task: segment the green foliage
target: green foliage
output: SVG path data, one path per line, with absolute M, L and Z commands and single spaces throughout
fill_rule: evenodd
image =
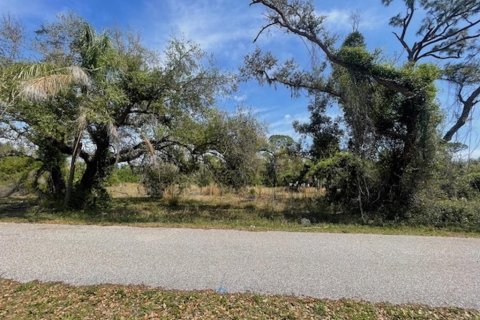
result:
M 251 114 L 240 109 L 235 115 L 220 115 L 215 122 L 211 132 L 214 138 L 212 146 L 217 152 L 220 157 L 214 157 L 215 153 L 211 154 L 206 158 L 207 164 L 213 171 L 216 182 L 220 184 L 238 189 L 255 183 L 261 164 L 258 153 L 265 144 L 264 128 L 258 122 Z
M 74 197 L 72 203 L 74 204 L 78 202 L 82 201 L 81 205 L 76 206 L 89 210 L 96 210 L 97 212 L 101 212 L 111 207 L 111 198 L 106 189 L 102 186 L 95 186 L 85 195 L 79 198 L 79 193 L 75 194 L 76 197 Z
M 180 183 L 182 178 L 179 171 L 179 168 L 173 164 L 169 163 L 155 163 L 144 167 L 143 172 L 142 183 L 147 191 L 148 195 L 152 197 L 159 198 L 163 197 L 166 189 L 171 186 L 177 183 Z
M 0 187 L 4 186 L 9 188 L 14 185 L 14 191 L 21 191 L 27 193 L 34 191 L 33 183 L 33 179 L 32 177 L 42 164 L 29 157 L 16 156 L 0 157 Z
M 98 33 L 81 17 L 72 14 L 60 16 L 58 21 L 43 26 L 37 31 L 36 44 L 40 58 L 33 63 L 27 60 L 9 64 L 1 73 L 0 100 L 5 100 L 14 105 L 7 109 L 9 122 L 13 129 L 11 136 L 17 131 L 29 132 L 21 137 L 38 148 L 38 157 L 51 184 L 47 191 L 60 201 L 65 193 L 65 202 L 69 202 L 69 197 L 72 186 L 71 180 L 65 181 L 65 160 L 73 155 L 78 146 L 78 156 L 85 167 L 75 171 L 75 185 L 70 206 L 80 207 L 87 203 L 95 204 L 97 199 L 104 199 L 104 184 L 117 164 L 146 162 L 151 160 L 158 163 L 170 163 L 183 173 L 194 170 L 206 154 L 225 157 L 235 148 L 224 148 L 220 131 L 210 132 L 216 111 L 215 102 L 216 97 L 234 90 L 235 82 L 233 77 L 218 70 L 197 45 L 187 41 L 172 40 L 167 44 L 160 63 L 160 56 L 144 48 L 136 36 L 113 31 Z M 128 175 L 112 177 L 111 180 L 136 179 Z M 247 151 L 248 140 L 239 145 Z M 240 158 L 238 154 L 227 159 L 226 163 L 233 162 L 232 158 Z M 250 141 L 255 144 L 255 138 L 250 137 Z
M 136 172 L 135 171 L 131 166 L 120 166 L 122 167 L 115 168 L 112 172 L 108 178 L 108 184 L 111 185 L 115 185 L 123 183 L 139 183 L 141 180 L 141 175 Z
M 198 169 L 194 172 L 192 182 L 197 185 L 201 187 L 205 187 L 215 183 L 215 178 L 214 174 L 206 164 L 201 164 Z
M 280 135 L 272 135 L 269 139 L 268 143 L 263 152 L 265 160 L 265 169 L 263 183 L 268 186 L 288 186 L 295 183 L 301 182 L 303 179 L 302 174 L 304 170 L 305 164 L 303 157 L 302 157 L 300 145 L 293 140 L 290 136 Z
M 339 52 L 339 57 L 347 63 L 354 65 L 356 69 L 360 70 L 371 69 L 373 66 L 374 59 L 370 53 L 365 49 L 361 47 L 347 47 L 342 48 Z
M 312 167 L 309 174 L 320 180 L 325 189 L 325 199 L 331 203 L 339 205 L 341 210 L 351 213 L 355 215 L 362 214 L 370 209 L 377 190 L 379 175 L 375 168 L 373 163 L 363 160 L 355 154 L 347 152 L 340 152 L 331 157 L 321 160 Z
M 409 222 L 415 224 L 429 225 L 437 227 L 453 227 L 465 230 L 476 231 L 480 230 L 480 189 L 478 188 L 480 179 L 480 163 L 477 161 L 468 162 L 464 161 L 454 160 L 455 155 L 462 147 L 451 143 L 447 143 L 442 145 L 438 150 L 438 154 L 435 158 L 435 164 L 432 170 L 433 177 L 430 180 L 427 187 L 416 193 L 410 209 L 407 215 Z
M 382 217 L 382 212 L 389 212 L 387 219 L 397 219 L 403 217 L 418 189 L 431 178 L 439 138 L 436 129 L 441 120 L 439 108 L 435 100 L 436 94 L 435 80 L 439 78 L 440 72 L 436 66 L 428 64 L 407 64 L 400 68 L 378 62 L 376 57 L 368 52 L 361 41 L 349 41 L 339 50 L 339 55 L 348 66 L 335 66 L 331 78 L 337 85 L 340 93 L 340 102 L 345 114 L 344 118 L 350 134 L 349 150 L 361 158 L 366 160 L 375 166 L 375 172 L 382 177 L 370 182 L 374 185 L 362 189 L 379 190 L 375 205 L 369 200 L 362 205 Z M 395 85 L 384 85 L 381 80 L 374 82 L 378 77 L 395 81 Z M 352 190 L 359 190 L 358 183 L 353 183 Z M 400 94 L 401 90 L 409 90 L 411 94 Z M 352 43 L 357 47 L 345 46 Z M 355 40 L 359 35 L 352 34 Z
M 480 231 L 480 202 L 478 199 L 469 201 L 465 199 L 448 199 L 444 200 L 436 199 L 432 199 L 431 196 L 422 193 L 416 197 L 414 202 L 408 214 L 409 222 L 413 224 L 434 226 L 439 228 L 454 227 L 467 231 Z
M 365 38 L 362 33 L 358 32 L 359 31 L 355 31 L 351 33 L 350 33 L 345 39 L 342 46 L 344 48 L 349 47 L 353 48 L 355 47 L 360 48 L 364 48 L 366 47 Z
M 433 177 L 429 185 L 429 193 L 431 199 L 447 200 L 451 199 L 455 200 L 460 199 L 464 199 L 469 201 L 480 200 L 480 163 L 477 161 L 471 161 L 467 162 L 463 161 L 453 160 L 454 153 L 450 153 L 450 151 L 445 151 L 438 154 L 433 173 Z
M 331 156 L 340 150 L 340 141 L 344 133 L 340 126 L 340 119 L 332 119 L 326 112 L 331 102 L 326 95 L 320 95 L 316 94 L 313 98 L 308 107 L 310 114 L 310 121 L 305 123 L 295 122 L 293 124 L 294 129 L 304 137 L 308 137 L 313 139 L 308 152 L 311 157 L 316 160 Z
M 0 188 L 2 188 L 2 196 L 5 196 L 15 191 L 19 191 L 27 193 L 34 191 L 34 177 L 41 167 L 41 163 L 32 157 L 18 155 L 8 155 L 12 153 L 18 153 L 12 145 L 4 144 L 0 144 Z M 7 191 L 5 195 L 3 191 Z M 4 187 L 7 190 L 3 190 Z

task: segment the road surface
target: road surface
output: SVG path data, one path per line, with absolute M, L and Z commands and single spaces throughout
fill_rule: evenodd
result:
M 254 292 L 272 294 L 300 295 L 332 299 L 349 298 L 375 302 L 418 303 L 436 306 L 453 306 L 480 309 L 480 239 L 342 234 L 270 232 L 254 232 L 219 230 L 115 227 L 0 223 L 0 277 L 24 282 L 32 280 L 59 281 L 77 285 L 106 283 L 125 284 L 141 284 L 169 289 L 212 289 L 222 292 Z

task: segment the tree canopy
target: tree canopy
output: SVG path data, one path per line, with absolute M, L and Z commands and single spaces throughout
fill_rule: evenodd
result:
M 58 22 L 42 26 L 37 32 L 36 43 L 41 59 L 32 62 L 14 59 L 2 66 L 2 88 L 0 95 L 6 107 L 1 120 L 2 126 L 8 133 L 8 138 L 32 147 L 32 154 L 44 163 L 36 175 L 49 174 L 50 192 L 57 197 L 65 197 L 65 203 L 83 206 L 95 190 L 103 190 L 102 184 L 115 164 L 119 163 L 144 162 L 150 163 L 161 162 L 171 163 L 183 171 L 191 170 L 206 154 L 219 156 L 226 164 L 237 160 L 228 158 L 233 149 L 225 145 L 230 139 L 219 139 L 219 135 L 225 132 L 221 124 L 230 127 L 228 123 L 238 121 L 237 130 L 243 130 L 242 117 L 227 119 L 219 113 L 215 105 L 216 97 L 232 91 L 235 87 L 235 78 L 217 69 L 199 47 L 191 42 L 171 39 L 161 57 L 143 47 L 137 36 L 109 30 L 99 34 L 82 18 L 71 14 L 61 16 Z M 77 157 L 85 164 L 85 169 L 79 181 L 73 187 L 73 174 Z M 70 175 L 67 180 L 61 169 L 66 157 L 71 157 Z M 256 140 L 256 135 L 262 133 L 259 129 L 252 131 L 243 147 L 248 147 L 248 143 Z M 243 132 L 235 132 L 235 139 L 242 139 Z
M 419 187 L 428 181 L 439 144 L 437 129 L 441 121 L 441 112 L 436 99 L 436 81 L 443 79 L 453 80 L 454 69 L 464 77 L 473 58 L 472 53 L 477 52 L 476 39 L 480 36 L 476 29 L 480 4 L 476 1 L 404 0 L 406 11 L 391 18 L 390 24 L 401 31 L 394 34 L 409 55 L 404 64 L 393 64 L 382 58 L 378 51 L 371 52 L 366 48 L 364 38 L 355 25 L 352 33 L 339 46 L 336 36 L 325 26 L 325 17 L 319 14 L 312 1 L 266 0 L 253 0 L 250 4 L 265 7 L 266 24 L 255 38 L 256 42 L 264 30 L 274 27 L 302 38 L 312 44 L 325 57 L 309 70 L 302 70 L 293 59 L 281 63 L 271 52 L 263 52 L 258 49 L 246 57 L 242 71 L 244 76 L 256 78 L 261 83 L 278 83 L 286 85 L 295 91 L 306 90 L 319 107 L 312 108 L 311 124 L 296 124 L 297 130 L 304 133 L 314 132 L 314 139 L 323 139 L 325 153 L 337 142 L 341 133 L 333 120 L 327 117 L 324 110 L 329 101 L 341 107 L 348 135 L 348 149 L 362 160 L 376 163 L 378 181 L 367 184 L 367 189 L 357 184 L 359 195 L 357 205 L 372 204 L 372 210 L 398 211 L 391 218 L 401 215 L 399 207 L 408 207 Z M 413 44 L 409 44 L 413 15 L 423 14 L 418 30 L 414 30 L 416 39 Z M 467 118 L 475 99 L 465 99 L 459 94 L 459 100 L 464 106 L 464 112 Z M 447 142 L 466 120 L 459 117 L 457 122 L 444 137 Z M 462 86 L 473 85 L 473 82 L 461 81 Z M 393 1 L 383 1 L 386 6 Z M 476 97 L 476 89 L 471 93 Z M 360 176 L 356 169 L 358 181 Z

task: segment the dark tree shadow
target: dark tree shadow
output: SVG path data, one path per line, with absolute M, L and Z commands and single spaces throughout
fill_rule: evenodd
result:
M 62 218 L 79 221 L 86 223 L 169 223 L 176 224 L 202 222 L 235 222 L 260 220 L 285 221 L 298 224 L 303 217 L 313 223 L 347 224 L 352 223 L 360 223 L 359 218 L 336 212 L 321 199 L 309 198 L 278 199 L 281 203 L 282 211 L 275 206 L 258 206 L 257 199 L 249 199 L 235 203 L 210 203 L 202 200 L 184 199 L 160 199 L 133 197 L 131 198 L 117 198 L 112 200 L 110 206 L 100 209 L 80 210 L 64 210 L 54 206 L 49 207 L 44 204 L 40 205 L 38 200 L 9 198 L 0 199 L 0 218 L 13 218 L 24 219 L 28 221 L 38 221 Z
M 28 213 L 31 208 L 36 205 L 36 200 L 30 199 L 8 198 L 0 198 L 0 218 L 28 218 Z

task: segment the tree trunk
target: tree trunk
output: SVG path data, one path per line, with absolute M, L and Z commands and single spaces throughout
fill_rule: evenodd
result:
M 65 157 L 61 152 L 55 145 L 51 140 L 47 140 L 40 144 L 39 145 L 39 157 L 43 163 L 43 168 L 44 172 L 48 172 L 50 176 L 48 183 L 49 191 L 51 195 L 55 200 L 59 200 L 63 198 L 65 191 L 65 182 L 62 171 L 62 167 L 64 163 Z
M 54 198 L 60 200 L 63 196 L 65 192 L 65 181 L 63 178 L 63 176 L 61 168 L 57 165 L 52 165 L 50 168 L 50 173 L 51 183 L 50 187 L 52 191 Z
M 109 150 L 110 142 L 107 131 L 99 128 L 94 138 L 97 148 L 94 155 L 91 160 L 86 162 L 86 169 L 78 185 L 75 190 L 75 194 L 72 198 L 71 204 L 77 207 L 96 206 L 97 199 L 94 196 L 92 200 L 88 198 L 92 195 L 94 190 L 98 190 L 107 197 L 106 191 L 102 185 L 110 170 L 115 161 L 112 162 L 112 157 Z
M 80 136 L 76 139 L 75 144 L 75 146 L 73 154 L 71 159 L 71 163 L 69 172 L 69 176 L 67 182 L 64 201 L 64 207 L 68 206 L 70 202 L 74 179 L 76 166 L 76 161 L 79 153 L 82 147 L 82 143 L 80 141 Z
M 392 220 L 404 218 L 405 210 L 411 202 L 412 197 L 417 190 L 423 176 L 422 171 L 427 168 L 427 163 L 418 164 L 416 153 L 418 148 L 422 148 L 419 144 L 420 134 L 419 130 L 421 114 L 417 107 L 423 105 L 423 101 L 417 101 L 417 99 L 413 99 L 405 102 L 404 118 L 402 122 L 405 124 L 406 132 L 403 141 L 403 147 L 399 153 L 391 158 L 391 166 L 389 176 L 385 190 L 389 193 L 384 196 L 389 201 L 389 207 L 386 214 L 388 220 Z

